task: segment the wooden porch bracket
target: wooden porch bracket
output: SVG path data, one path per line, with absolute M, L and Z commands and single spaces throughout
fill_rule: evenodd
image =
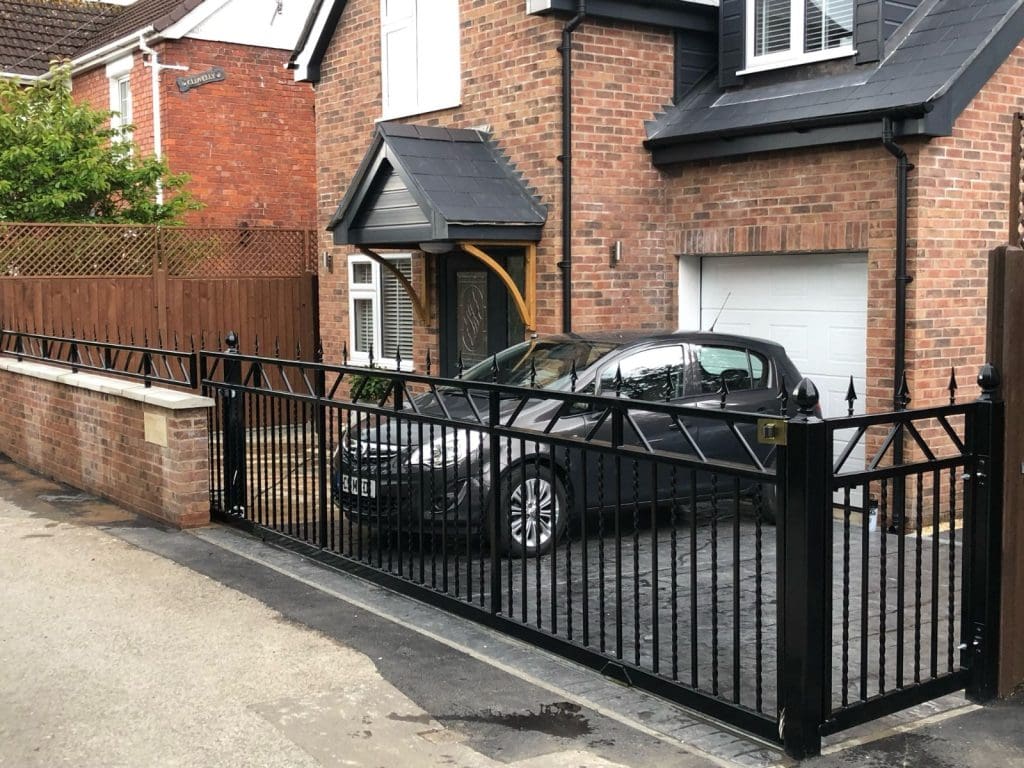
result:
M 536 244 L 532 243 L 526 244 L 525 265 L 525 297 L 507 271 L 492 257 L 475 244 L 464 242 L 458 242 L 459 247 L 465 252 L 471 255 L 483 263 L 499 277 L 505 285 L 513 300 L 528 333 L 534 333 L 536 328 Z
M 398 281 L 410 299 L 416 319 L 424 326 L 430 326 L 430 308 L 429 297 L 422 297 L 418 294 L 408 278 L 389 261 L 379 254 L 365 247 L 358 247 L 359 251 L 389 271 Z

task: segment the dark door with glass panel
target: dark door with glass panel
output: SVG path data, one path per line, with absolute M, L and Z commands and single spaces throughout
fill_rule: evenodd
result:
M 439 258 L 441 367 L 442 376 L 457 376 L 460 355 L 464 368 L 469 368 L 503 349 L 524 339 L 525 328 L 505 285 L 495 273 L 476 258 L 464 253 L 455 253 Z M 504 267 L 522 291 L 524 284 L 525 256 L 520 248 L 485 248 L 485 251 Z

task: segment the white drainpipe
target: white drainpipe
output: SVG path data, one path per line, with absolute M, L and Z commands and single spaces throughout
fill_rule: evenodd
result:
M 140 51 L 150 57 L 150 61 L 143 64 L 151 69 L 151 75 L 154 154 L 158 160 L 162 158 L 162 132 L 160 86 L 160 74 L 162 70 L 188 71 L 188 66 L 163 64 L 159 62 L 159 53 L 147 45 L 144 37 L 140 34 L 139 39 Z M 157 183 L 156 200 L 158 205 L 163 205 L 163 190 L 162 183 L 159 179 Z

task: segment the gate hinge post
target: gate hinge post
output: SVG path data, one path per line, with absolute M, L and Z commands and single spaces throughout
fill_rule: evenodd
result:
M 965 440 L 967 449 L 974 459 L 965 494 L 965 537 L 963 642 L 969 646 L 963 660 L 970 670 L 966 691 L 969 700 L 980 702 L 990 701 L 999 694 L 999 634 L 1001 602 L 1003 475 L 1005 404 L 999 396 L 999 376 L 993 366 L 986 365 L 978 379 L 984 392 L 967 415 Z
M 787 441 L 779 453 L 780 483 L 785 483 L 785 508 L 778 517 L 778 563 L 780 603 L 780 711 L 786 713 L 780 719 L 779 727 L 786 754 L 798 759 L 819 754 L 821 747 L 821 726 L 830 714 L 831 690 L 831 552 L 831 506 L 832 472 L 828 425 L 814 414 L 819 395 L 813 384 L 805 378 L 796 393 L 801 412 L 787 424 Z

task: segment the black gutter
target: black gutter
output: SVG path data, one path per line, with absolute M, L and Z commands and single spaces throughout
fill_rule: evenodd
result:
M 559 158 L 562 164 L 562 260 L 557 264 L 562 273 L 562 333 L 572 333 L 572 301 L 571 297 L 572 283 L 572 157 L 571 133 L 572 129 L 572 65 L 571 56 L 573 31 L 582 23 L 586 15 L 586 0 L 577 0 L 577 14 L 562 28 L 562 40 L 558 50 L 562 58 L 562 153 Z
M 908 174 L 913 168 L 903 148 L 894 142 L 893 119 L 887 116 L 883 121 L 882 140 L 884 148 L 896 158 L 896 251 L 895 284 L 896 295 L 895 308 L 893 402 L 894 410 L 904 410 L 909 402 L 904 384 L 906 349 L 906 319 L 907 285 L 913 280 L 907 273 Z M 905 490 L 902 483 L 896 483 L 894 488 L 893 519 L 890 531 L 900 534 L 904 533 L 905 513 Z M 904 444 L 902 431 L 896 438 L 893 447 L 893 463 L 897 466 L 903 463 Z

